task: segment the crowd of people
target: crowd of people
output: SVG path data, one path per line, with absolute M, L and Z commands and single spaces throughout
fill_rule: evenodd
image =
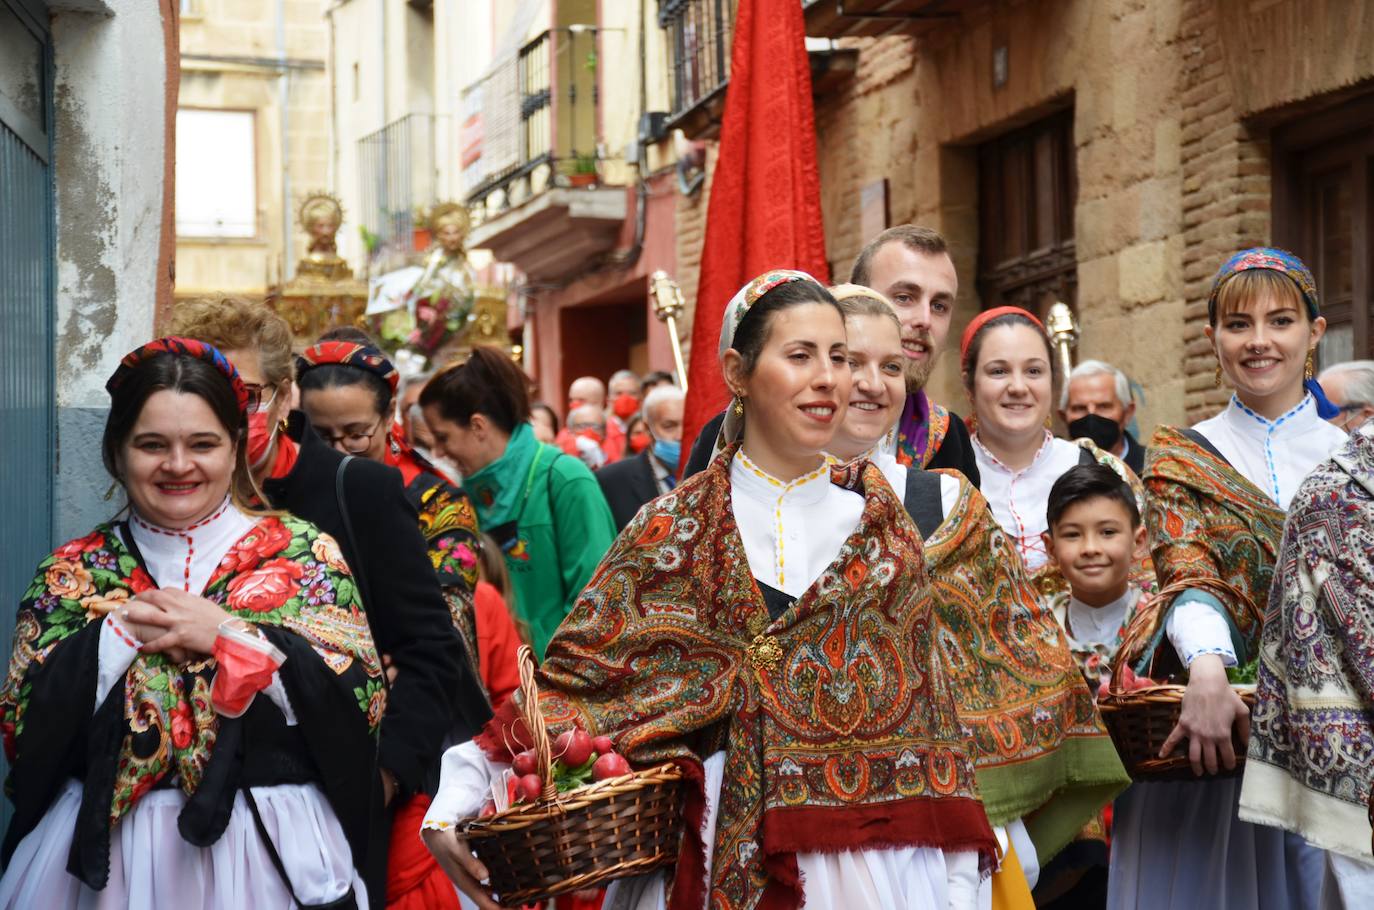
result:
M 684 393 L 670 373 L 576 378 L 559 407 L 531 400 L 531 381 L 503 351 L 481 347 L 431 373 L 405 376 L 365 332 L 340 326 L 302 348 L 265 303 L 220 297 L 178 304 L 166 335 L 129 352 L 111 377 L 102 457 L 128 502 L 111 520 L 49 554 L 22 596 L 0 711 L 15 811 L 3 847 L 0 907 L 497 907 L 463 832 L 519 749 L 517 646 L 528 643 L 539 662 L 540 705 L 554 734 L 576 723 L 640 766 L 672 761 L 685 773 L 682 848 L 672 866 L 557 899 L 560 907 L 1194 908 L 1355 907 L 1374 885 L 1369 802 L 1374 739 L 1374 361 L 1312 369 L 1325 326 L 1312 273 L 1293 255 L 1267 247 L 1240 251 L 1217 270 L 1204 330 L 1231 402 L 1198 425 L 1136 431 L 1137 390 L 1118 367 L 1088 359 L 1060 377 L 1052 341 L 1035 313 L 1003 306 L 974 315 L 956 340 L 965 417 L 926 394 L 929 377 L 951 343 L 959 275 L 939 233 L 907 224 L 875 236 L 838 287 L 786 268 L 755 276 L 724 308 L 718 366 L 733 399 L 682 452 Z M 1180 718 L 1159 755 L 1185 754 L 1192 780 L 1131 780 L 1097 707 L 1128 671 L 1184 685 Z M 1252 712 L 1232 677 L 1257 680 Z

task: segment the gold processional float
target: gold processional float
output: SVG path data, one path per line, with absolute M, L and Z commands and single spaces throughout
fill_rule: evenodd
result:
M 288 321 L 301 347 L 314 343 L 325 330 L 342 325 L 355 326 L 367 332 L 394 357 L 402 374 L 414 374 L 465 356 L 476 344 L 500 347 L 518 361 L 522 350 L 511 344 L 507 328 L 507 289 L 478 285 L 464 245 L 471 221 L 465 206 L 450 202 L 436 204 L 420 222 L 434 240 L 411 264 L 364 281 L 355 278 L 349 265 L 337 254 L 336 235 L 344 220 L 340 202 L 328 192 L 310 193 L 299 208 L 298 221 L 310 239 L 306 255 L 299 261 L 294 279 L 272 290 L 268 301 Z

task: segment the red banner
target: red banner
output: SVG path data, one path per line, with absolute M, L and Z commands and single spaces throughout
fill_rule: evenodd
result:
M 713 174 L 693 324 L 683 436 L 684 451 L 688 451 L 703 425 L 724 409 L 729 397 L 718 363 L 719 336 L 724 308 L 732 296 L 755 275 L 772 268 L 799 268 L 828 283 L 816 154 L 816 141 L 809 61 L 805 45 L 802 5 L 795 0 L 739 0 L 718 156 Z

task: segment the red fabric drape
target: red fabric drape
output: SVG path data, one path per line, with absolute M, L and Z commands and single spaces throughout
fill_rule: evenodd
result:
M 724 308 L 736 291 L 757 274 L 772 268 L 803 269 L 824 283 L 828 281 L 816 155 L 816 141 L 809 63 L 805 45 L 802 5 L 794 0 L 739 0 L 729 82 L 709 203 L 693 325 L 683 443 L 688 452 L 701 427 L 724 408 L 729 396 L 718 366 L 718 342 Z

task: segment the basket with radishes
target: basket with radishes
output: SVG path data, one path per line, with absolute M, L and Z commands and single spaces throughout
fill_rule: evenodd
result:
M 521 713 L 534 746 L 515 755 L 510 768 L 493 784 L 492 794 L 478 817 L 461 822 L 460 829 L 489 873 L 491 887 L 501 905 L 516 906 L 540 902 L 562 893 L 596 887 L 613 879 L 639 874 L 676 860 L 682 827 L 680 796 L 682 773 L 673 763 L 636 771 L 616 750 L 612 740 L 575 727 L 550 740 L 539 706 L 531 651 L 520 648 Z

